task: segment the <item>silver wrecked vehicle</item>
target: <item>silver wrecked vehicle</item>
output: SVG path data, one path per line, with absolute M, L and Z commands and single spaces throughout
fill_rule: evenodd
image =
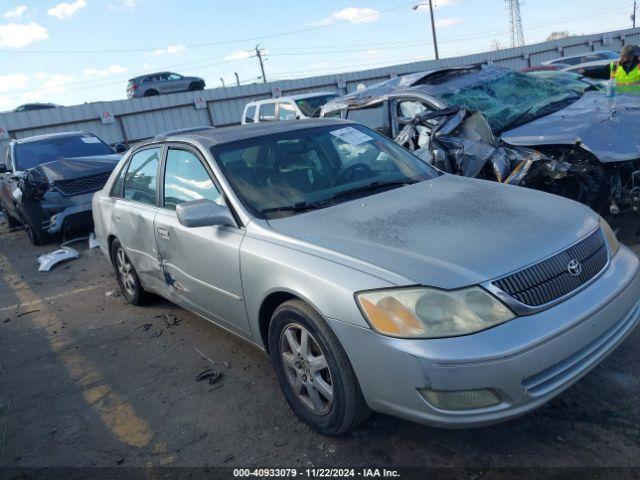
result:
M 130 151 L 92 202 L 96 235 L 103 251 L 112 262 L 125 299 L 140 304 L 146 292 L 154 292 L 247 339 L 268 352 L 287 401 L 300 418 L 325 434 L 340 434 L 364 420 L 372 410 L 442 427 L 480 426 L 519 416 L 547 402 L 601 362 L 638 325 L 640 285 L 638 258 L 619 243 L 607 223 L 582 204 L 534 190 L 444 174 L 380 134 L 358 124 L 337 120 L 305 120 L 234 127 L 159 138 Z

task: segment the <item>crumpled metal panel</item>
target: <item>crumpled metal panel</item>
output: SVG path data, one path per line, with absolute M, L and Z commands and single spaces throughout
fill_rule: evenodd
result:
M 617 95 L 612 98 L 596 92 L 589 92 L 579 100 L 562 110 L 501 134 L 502 139 L 512 145 L 532 146 L 547 145 L 569 145 L 578 144 L 595 155 L 601 162 L 608 163 L 640 159 L 640 96 L 630 95 Z

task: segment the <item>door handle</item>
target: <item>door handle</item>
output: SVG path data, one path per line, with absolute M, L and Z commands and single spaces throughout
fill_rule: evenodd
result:
M 163 227 L 158 227 L 157 229 L 158 235 L 159 233 L 160 238 L 167 240 L 171 239 L 170 238 L 170 235 L 169 230 Z

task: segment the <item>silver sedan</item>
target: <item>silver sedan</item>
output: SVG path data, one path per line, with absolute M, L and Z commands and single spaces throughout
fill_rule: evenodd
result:
M 324 434 L 341 434 L 366 419 L 373 410 L 444 428 L 478 426 L 514 418 L 544 404 L 586 374 L 618 346 L 639 322 L 640 262 L 628 248 L 620 245 L 607 223 L 590 209 L 572 201 L 527 189 L 443 174 L 371 129 L 349 122 L 302 120 L 209 130 L 157 138 L 130 151 L 92 202 L 96 236 L 115 273 L 125 298 L 135 305 L 143 302 L 148 292 L 156 293 L 248 340 L 268 353 L 287 401 L 300 418 Z

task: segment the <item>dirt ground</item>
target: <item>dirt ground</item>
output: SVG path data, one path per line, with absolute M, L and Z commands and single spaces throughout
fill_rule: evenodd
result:
M 462 466 L 483 468 L 501 466 L 640 466 L 640 329 L 586 378 L 542 409 L 510 423 L 474 430 L 439 430 L 376 414 L 365 424 L 337 439 L 319 435 L 297 420 L 283 398 L 267 356 L 245 342 L 198 317 L 158 298 L 145 307 L 128 306 L 119 295 L 111 268 L 98 250 L 89 250 L 80 243 L 81 257 L 46 273 L 37 273 L 36 256 L 58 247 L 31 247 L 23 231 L 8 232 L 3 223 L 0 227 L 0 467 L 89 466 L 339 466 Z M 194 378 L 213 363 L 224 375 L 214 386 Z

